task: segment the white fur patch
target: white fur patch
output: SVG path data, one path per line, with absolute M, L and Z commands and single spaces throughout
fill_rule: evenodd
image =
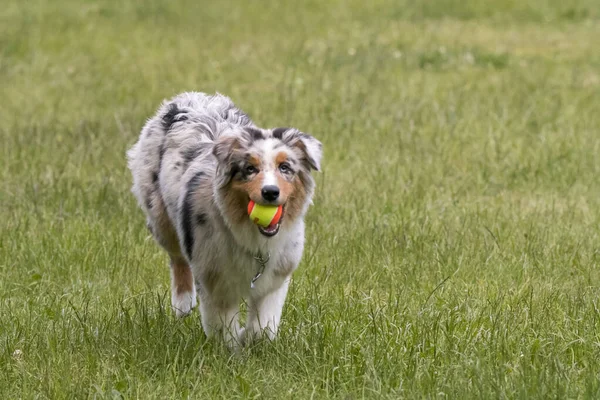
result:
M 190 314 L 193 308 L 195 308 L 197 304 L 196 293 L 195 291 L 191 292 L 186 292 L 178 294 L 173 291 L 172 293 L 171 302 L 173 311 L 175 312 L 177 317 L 184 317 Z

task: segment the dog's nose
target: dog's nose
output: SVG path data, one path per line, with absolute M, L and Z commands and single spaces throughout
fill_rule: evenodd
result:
M 262 188 L 261 193 L 263 198 L 267 201 L 275 201 L 279 196 L 280 191 L 278 187 L 273 185 L 267 185 Z

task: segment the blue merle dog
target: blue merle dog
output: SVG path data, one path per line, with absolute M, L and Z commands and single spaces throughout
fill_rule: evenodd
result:
M 133 176 L 133 191 L 147 218 L 147 224 L 154 238 L 169 253 L 172 285 L 172 306 L 178 317 L 188 315 L 199 301 L 203 328 L 207 336 L 222 335 L 228 344 L 234 346 L 264 335 L 272 340 L 276 335 L 291 275 L 299 264 L 303 251 L 305 231 L 304 217 L 311 202 L 315 185 L 310 171 L 320 169 L 322 146 L 318 140 L 293 128 L 262 129 L 254 125 L 249 117 L 224 96 L 191 92 L 181 94 L 165 102 L 143 128 L 138 141 L 128 152 L 128 164 Z M 283 206 L 283 216 L 278 224 L 265 228 L 255 225 L 246 214 L 250 199 L 259 204 Z M 240 328 L 238 321 L 239 307 L 242 300 L 249 302 L 246 328 Z

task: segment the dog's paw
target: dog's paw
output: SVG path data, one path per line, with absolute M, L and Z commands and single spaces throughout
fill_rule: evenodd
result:
M 186 292 L 178 294 L 173 293 L 172 298 L 172 308 L 176 315 L 176 316 L 180 318 L 189 315 L 193 308 L 197 306 L 196 293 L 194 292 Z

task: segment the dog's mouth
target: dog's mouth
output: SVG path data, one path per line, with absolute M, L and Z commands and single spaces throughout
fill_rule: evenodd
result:
M 280 227 L 280 223 L 276 223 L 278 224 L 271 225 L 265 228 L 258 226 L 258 229 L 261 234 L 265 236 L 270 237 L 275 236 L 279 231 Z
M 282 214 L 278 222 L 279 223 L 268 225 L 270 226 L 266 227 L 257 226 L 258 229 L 261 234 L 267 237 L 272 237 L 274 236 L 279 232 L 281 224 L 284 218 L 285 214 L 285 206 L 283 206 L 282 210 Z

